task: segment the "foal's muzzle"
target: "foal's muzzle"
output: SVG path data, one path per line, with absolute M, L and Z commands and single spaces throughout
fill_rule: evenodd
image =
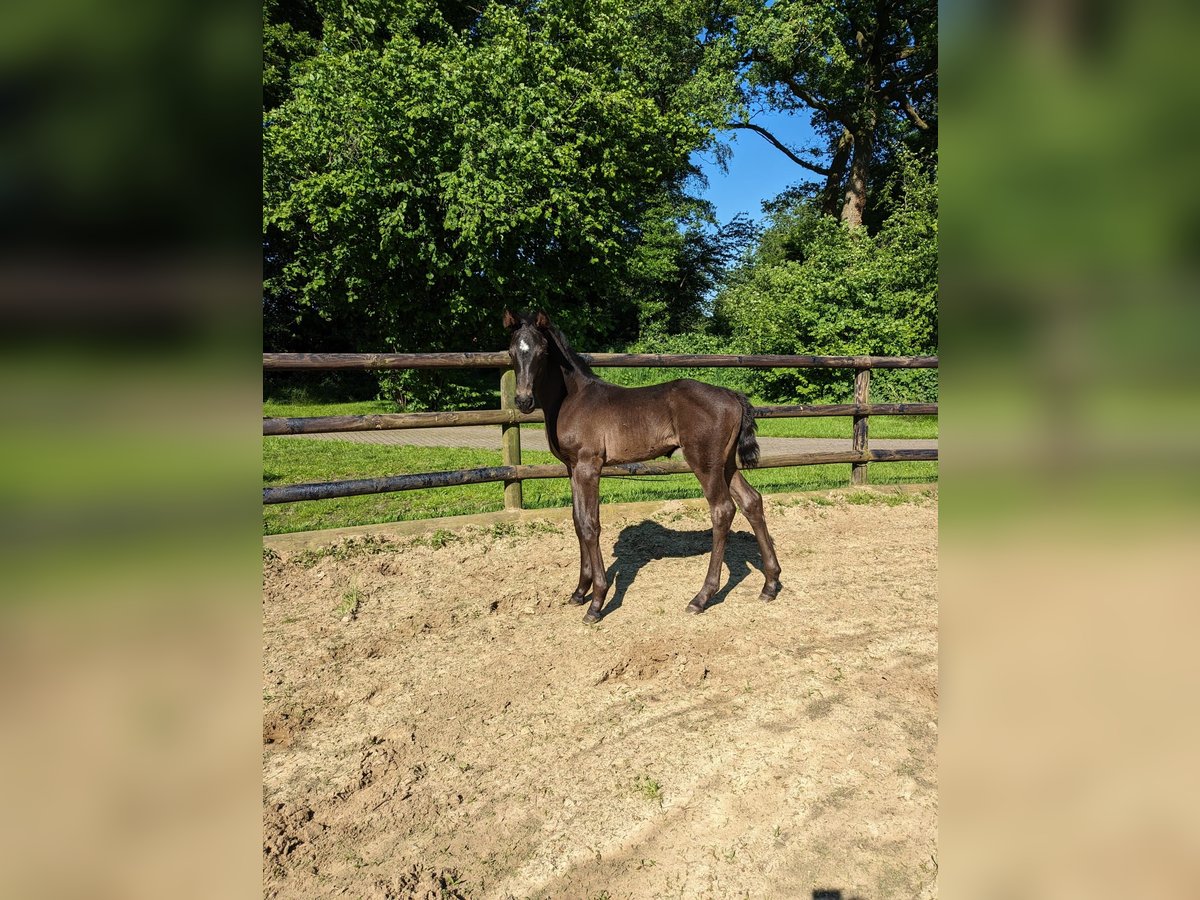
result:
M 527 414 L 533 411 L 535 405 L 535 401 L 532 395 L 522 395 L 518 394 L 515 399 L 516 406 L 522 413 Z

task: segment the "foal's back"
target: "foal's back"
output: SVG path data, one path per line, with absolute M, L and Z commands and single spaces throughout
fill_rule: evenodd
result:
M 689 459 L 699 453 L 721 460 L 729 458 L 736 443 L 742 418 L 742 400 L 734 391 L 689 379 L 678 379 L 656 385 L 628 388 L 597 380 L 564 402 L 558 421 L 558 442 L 571 457 L 597 452 L 605 463 L 636 462 L 669 455 L 681 447 Z

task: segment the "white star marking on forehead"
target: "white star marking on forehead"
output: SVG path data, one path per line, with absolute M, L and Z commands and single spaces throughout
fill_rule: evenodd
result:
M 523 339 L 521 339 L 518 346 L 520 351 L 526 352 L 530 352 L 531 348 L 529 344 Z

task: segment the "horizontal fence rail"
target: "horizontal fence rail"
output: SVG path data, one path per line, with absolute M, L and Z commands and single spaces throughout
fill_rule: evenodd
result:
M 544 415 L 540 410 L 528 414 L 502 409 L 455 412 L 436 412 L 283 418 L 263 418 L 263 436 L 269 436 L 463 426 L 544 423 Z M 850 404 L 775 406 L 752 407 L 755 418 L 938 415 L 937 404 L 902 403 L 898 404 Z
M 507 352 L 484 353 L 354 354 L 263 353 L 264 370 L 501 368 L 501 410 L 487 410 L 263 419 L 263 436 L 276 436 L 476 425 L 502 425 L 503 466 L 263 488 L 263 504 L 318 500 L 390 492 L 492 482 L 505 483 L 505 508 L 522 508 L 521 484 L 524 480 L 569 477 L 563 464 L 521 465 L 519 425 L 545 422 L 541 410 L 523 415 L 514 406 L 515 386 L 511 358 Z M 766 468 L 847 463 L 851 465 L 851 484 L 865 484 L 868 463 L 938 460 L 937 449 L 899 450 L 872 450 L 867 447 L 870 416 L 938 415 L 937 403 L 869 403 L 869 386 L 871 369 L 938 368 L 937 356 L 878 357 L 864 356 L 629 354 L 596 353 L 579 355 L 596 367 L 661 367 L 834 368 L 855 370 L 854 404 L 754 406 L 755 418 L 852 416 L 854 423 L 850 450 L 762 456 L 756 468 Z M 684 460 L 670 459 L 606 466 L 601 473 L 607 476 L 644 476 L 682 474 L 692 471 Z
M 408 490 L 445 487 L 479 483 L 568 477 L 565 464 L 543 464 L 494 467 L 321 483 L 304 484 L 264 489 L 263 503 L 268 504 L 325 499 Z M 757 468 L 785 467 L 823 464 L 916 461 L 937 460 L 937 450 L 913 450 L 871 450 L 862 452 L 844 451 L 778 455 L 760 458 Z M 606 476 L 656 476 L 690 473 L 692 469 L 682 459 L 605 466 L 600 473 Z
M 826 356 L 796 355 L 716 355 L 582 353 L 581 357 L 591 365 L 599 367 L 664 367 L 833 368 L 864 369 L 937 368 L 938 356 Z M 503 352 L 390 354 L 326 353 L 263 353 L 263 368 L 269 370 L 291 370 L 465 368 L 506 368 L 512 365 L 510 354 Z
M 348 415 L 344 416 L 263 419 L 263 436 L 358 431 L 365 431 L 464 426 L 543 423 L 545 417 L 540 410 L 528 415 L 514 410 L 486 410 L 455 412 L 434 412 L 399 414 Z

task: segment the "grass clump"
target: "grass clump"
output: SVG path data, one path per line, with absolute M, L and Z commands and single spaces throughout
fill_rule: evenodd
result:
M 352 583 L 349 589 L 343 593 L 341 602 L 334 612 L 344 623 L 348 623 L 357 617 L 362 598 L 357 583 Z
M 662 789 L 661 785 L 657 780 L 646 774 L 643 774 L 635 779 L 633 786 L 635 791 L 648 801 L 658 803 L 660 806 L 662 802 Z
M 505 522 L 495 523 L 485 531 L 486 535 L 494 539 L 524 537 L 542 533 L 561 533 L 560 527 L 550 522 L 534 520 L 529 522 L 509 523 Z
M 392 542 L 370 535 L 359 538 L 351 538 L 342 542 L 318 548 L 301 550 L 292 557 L 292 561 L 304 568 L 311 568 L 323 559 L 342 561 L 366 555 L 374 555 L 386 552 L 392 552 L 396 549 Z
M 928 490 L 917 492 L 880 492 L 861 490 L 848 493 L 844 495 L 846 502 L 852 505 L 882 505 L 890 507 L 896 507 L 909 504 L 919 503 L 932 497 L 932 492 Z
M 411 541 L 411 546 L 423 546 L 435 549 L 441 549 L 449 545 L 462 539 L 460 535 L 445 529 L 438 529 L 430 534 L 419 536 Z

